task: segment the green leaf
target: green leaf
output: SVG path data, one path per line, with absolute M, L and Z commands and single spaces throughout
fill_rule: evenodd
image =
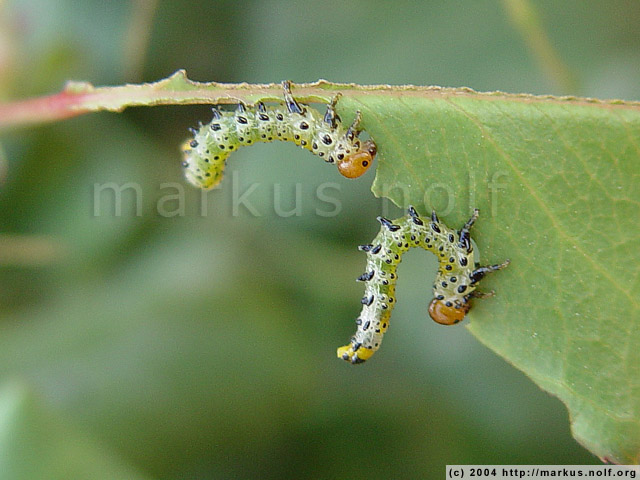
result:
M 560 398 L 569 409 L 574 437 L 604 460 L 627 464 L 640 461 L 640 329 L 638 289 L 640 282 L 638 273 L 640 229 L 637 221 L 640 202 L 640 103 L 476 92 L 464 88 L 365 86 L 319 82 L 294 86 L 294 94 L 303 102 L 326 101 L 338 91 L 343 94 L 337 109 L 346 121 L 359 109 L 363 114 L 363 126 L 379 146 L 378 169 L 372 192 L 405 207 L 411 203 L 425 214 L 434 207 L 449 226 L 462 225 L 476 206 L 482 213 L 472 232 L 484 264 L 510 259 L 512 266 L 482 282 L 486 290 L 496 289 L 496 297 L 477 301 L 470 315 L 469 329 L 479 340 L 530 376 L 541 387 Z M 281 101 L 281 86 L 190 82 L 183 70 L 166 79 L 149 84 L 97 88 L 87 83 L 71 84 L 60 94 L 0 106 L 0 128 L 62 119 L 93 111 L 120 111 L 129 106 Z
M 91 479 L 100 480 L 141 480 L 146 478 L 104 453 L 101 448 L 93 444 L 50 413 L 24 385 L 16 383 L 4 385 L 0 392 L 0 473 L 0 478 L 15 480 L 38 480 L 42 479 L 79 480 Z
M 373 190 L 377 196 L 386 196 L 402 207 L 412 203 L 424 212 L 435 208 L 449 226 L 461 226 L 475 206 L 482 212 L 471 234 L 479 247 L 482 263 L 495 263 L 510 258 L 511 267 L 484 280 L 482 288 L 496 291 L 496 297 L 475 301 L 468 328 L 479 340 L 530 376 L 538 385 L 558 397 L 569 407 L 574 437 L 602 459 L 618 463 L 638 463 L 640 456 L 640 297 L 638 208 L 640 203 L 640 105 L 634 104 L 496 94 L 456 93 L 436 90 L 424 95 L 411 94 L 391 99 L 383 95 L 342 102 L 343 111 L 362 109 L 366 130 L 379 144 L 379 164 Z

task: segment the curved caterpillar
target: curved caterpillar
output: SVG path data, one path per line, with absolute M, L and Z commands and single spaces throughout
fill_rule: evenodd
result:
M 336 163 L 340 173 L 347 178 L 356 178 L 367 172 L 378 150 L 373 140 L 361 142 L 358 136 L 361 132 L 360 123 L 361 115 L 359 110 L 351 126 L 345 128 L 335 110 L 340 94 L 335 95 L 328 105 L 324 116 L 318 111 L 296 101 L 291 94 L 291 84 L 286 80 L 283 84 L 285 105 L 266 106 L 261 102 L 251 107 L 239 102 L 236 112 L 220 111 L 214 107 L 212 121 L 206 125 L 200 124 L 199 129 L 190 129 L 194 137 L 182 144 L 183 159 L 182 163 L 187 180 L 194 185 L 203 189 L 210 189 L 220 183 L 228 156 L 235 150 L 244 145 L 250 145 L 257 142 L 270 142 L 276 140 L 291 141 L 319 156 L 329 163 Z
M 429 305 L 429 316 L 439 324 L 450 325 L 460 322 L 471 307 L 471 297 L 483 296 L 474 291 L 479 281 L 488 273 L 505 268 L 509 263 L 509 259 L 501 264 L 481 267 L 474 263 L 474 253 L 469 231 L 480 213 L 477 208 L 471 217 L 459 231 L 447 227 L 433 211 L 430 221 L 422 220 L 413 207 L 409 207 L 408 215 L 392 221 L 382 217 L 377 218 L 383 227 L 371 244 L 362 245 L 358 248 L 367 253 L 367 271 L 357 279 L 365 282 L 365 294 L 361 301 L 363 308 L 356 322 L 357 330 L 348 345 L 338 348 L 337 356 L 354 364 L 363 363 L 377 351 L 389 324 L 389 320 L 395 301 L 394 295 L 397 278 L 396 270 L 403 254 L 411 247 L 421 247 L 435 254 L 439 261 L 439 268 L 433 288 L 434 296 Z

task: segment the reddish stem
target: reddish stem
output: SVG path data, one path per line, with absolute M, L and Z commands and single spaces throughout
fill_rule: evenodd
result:
M 82 106 L 83 100 L 88 94 L 82 93 L 73 93 L 66 90 L 56 94 L 4 104 L 0 104 L 0 129 L 12 126 L 16 126 L 60 120 L 83 114 L 92 110 L 90 108 Z

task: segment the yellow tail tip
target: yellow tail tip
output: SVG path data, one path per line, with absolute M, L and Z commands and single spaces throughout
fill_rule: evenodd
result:
M 364 362 L 374 354 L 374 350 L 362 348 L 358 348 L 356 352 L 352 344 L 350 344 L 337 348 L 337 357 L 342 359 L 350 363 L 355 364 L 359 364 Z

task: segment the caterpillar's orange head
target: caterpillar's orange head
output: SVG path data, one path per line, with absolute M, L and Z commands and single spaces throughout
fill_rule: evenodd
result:
M 456 307 L 455 305 L 448 306 L 443 300 L 434 299 L 430 302 L 428 310 L 430 317 L 437 323 L 445 325 L 451 325 L 459 323 L 470 309 L 470 303 L 465 303 L 464 305 Z
M 364 174 L 370 167 L 377 152 L 376 144 L 371 140 L 366 140 L 356 152 L 346 155 L 343 159 L 339 159 L 337 165 L 339 172 L 344 176 L 348 178 L 356 178 Z

